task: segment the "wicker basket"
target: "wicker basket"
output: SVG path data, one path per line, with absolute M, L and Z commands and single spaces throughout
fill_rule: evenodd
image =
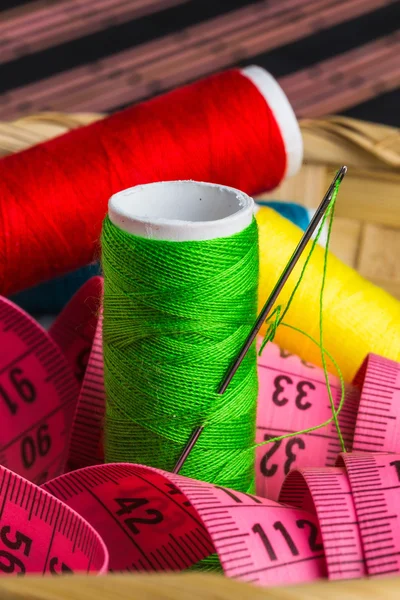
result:
M 400 234 L 400 130 L 342 117 L 333 117 L 319 120 L 304 120 L 301 125 L 305 146 L 305 163 L 298 175 L 284 182 L 282 186 L 271 194 L 265 194 L 263 198 L 272 197 L 282 200 L 296 201 L 309 207 L 317 207 L 332 178 L 333 173 L 340 164 L 347 164 L 349 170 L 339 195 L 330 249 L 347 264 L 358 270 L 362 275 L 384 288 L 400 299 Z

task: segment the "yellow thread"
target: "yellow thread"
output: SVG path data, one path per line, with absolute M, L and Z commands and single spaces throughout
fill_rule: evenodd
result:
M 299 278 L 290 295 L 286 306 L 281 316 L 281 306 L 276 307 L 268 320 L 269 324 L 265 338 L 259 350 L 260 356 L 266 344 L 273 339 L 280 324 L 285 325 L 301 333 L 318 345 L 321 352 L 321 358 L 330 405 L 332 412 L 332 417 L 328 420 L 321 424 L 313 427 L 267 440 L 257 445 L 258 446 L 286 439 L 295 435 L 310 433 L 327 425 L 334 421 L 342 451 L 345 452 L 346 450 L 338 419 L 338 415 L 343 405 L 345 392 L 343 376 L 336 362 L 330 354 L 325 350 L 323 342 L 323 303 L 326 280 L 328 261 L 328 251 L 331 234 L 334 210 L 340 182 L 337 182 L 332 196 L 330 204 L 317 233 L 310 250 L 304 262 Z M 320 339 L 319 343 L 311 336 L 298 328 L 292 327 L 282 322 L 289 309 L 302 281 L 311 258 L 318 242 L 324 224 L 329 217 L 329 222 L 326 246 L 324 253 L 324 259 L 319 299 L 319 335 Z M 337 411 L 335 407 L 330 385 L 328 372 L 325 358 L 325 354 L 327 354 L 337 370 L 341 386 L 341 399 Z
M 351 381 L 363 360 L 370 351 L 400 362 L 400 303 L 386 292 L 367 281 L 354 270 L 344 264 L 333 255 L 329 254 L 328 276 L 324 296 L 324 346 L 336 357 L 345 381 Z M 295 331 L 284 328 L 278 328 L 275 340 L 278 344 L 307 361 L 322 366 L 321 355 L 316 345 L 304 338 L 296 329 L 306 329 L 312 337 L 318 337 L 318 321 L 315 317 L 319 307 L 319 300 L 314 291 L 319 284 L 323 267 L 324 248 L 317 246 L 310 260 L 300 288 L 297 293 L 285 318 L 286 323 L 294 327 Z M 260 265 L 259 306 L 263 305 L 271 289 L 271 283 L 277 280 L 301 235 L 300 229 L 269 208 L 261 208 L 256 215 L 259 227 Z M 280 303 L 287 305 L 291 291 L 299 277 L 305 258 L 301 258 L 280 296 Z M 332 362 L 328 360 L 327 367 L 330 372 L 335 371 Z M 260 332 L 265 335 L 266 327 Z

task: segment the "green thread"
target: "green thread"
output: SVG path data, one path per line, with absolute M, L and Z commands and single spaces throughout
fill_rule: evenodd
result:
M 102 235 L 104 282 L 104 328 L 103 333 L 106 395 L 107 399 L 105 425 L 105 456 L 107 462 L 135 462 L 171 470 L 194 428 L 200 425 L 207 425 L 181 471 L 184 475 L 246 492 L 254 490 L 255 428 L 258 389 L 256 351 L 253 345 L 224 395 L 217 395 L 218 387 L 237 354 L 257 316 L 258 254 L 258 234 L 255 220 L 243 231 L 231 237 L 197 242 L 175 242 L 144 239 L 122 231 L 105 218 Z
M 332 414 L 330 419 L 316 426 L 253 445 L 257 390 L 254 346 L 249 352 L 225 394 L 220 397 L 216 392 L 220 382 L 231 364 L 256 317 L 256 291 L 258 275 L 257 228 L 255 223 L 236 236 L 201 242 L 164 242 L 143 239 L 121 231 L 106 218 L 103 229 L 103 267 L 105 274 L 104 327 L 105 382 L 107 394 L 106 429 L 106 461 L 138 462 L 170 470 L 193 429 L 199 425 L 207 426 L 182 470 L 182 474 L 245 491 L 254 490 L 254 452 L 256 447 L 319 429 L 334 422 L 343 451 L 345 447 L 338 420 L 344 401 L 344 381 L 337 363 L 323 345 L 323 298 L 327 272 L 328 251 L 334 208 L 339 187 L 337 182 L 328 208 L 284 310 L 278 305 L 268 319 L 269 327 L 259 353 L 274 336 L 279 324 L 299 331 L 319 346 Z M 319 302 L 320 342 L 303 331 L 282 322 L 301 283 L 324 224 L 330 215 Z M 325 356 L 329 357 L 338 372 L 341 386 L 341 399 L 336 410 L 331 390 Z
M 335 207 L 337 196 L 341 181 L 337 181 L 333 191 L 330 203 L 315 237 L 303 266 L 298 280 L 282 313 L 282 308 L 279 304 L 271 314 L 267 322 L 269 325 L 267 332 L 259 351 L 260 356 L 266 344 L 274 338 L 278 326 L 280 325 L 288 327 L 301 333 L 307 337 L 319 347 L 321 351 L 321 357 L 326 385 L 332 414 L 331 418 L 320 424 L 303 430 L 269 439 L 256 445 L 258 447 L 292 437 L 297 435 L 306 434 L 324 427 L 334 422 L 342 451 L 346 452 L 345 444 L 338 420 L 338 416 L 344 404 L 345 394 L 345 386 L 342 374 L 338 365 L 330 353 L 324 348 L 323 341 L 323 300 L 326 280 L 329 251 L 329 247 Z M 318 343 L 311 335 L 300 329 L 282 322 L 289 309 L 295 295 L 303 279 L 307 266 L 310 260 L 320 236 L 324 225 L 329 217 L 328 228 L 327 241 L 325 246 L 323 270 L 321 284 L 319 302 L 319 326 L 320 338 Z M 330 384 L 325 355 L 329 357 L 336 369 L 340 381 L 341 395 L 338 407 L 336 410 Z
M 284 311 L 279 304 L 268 318 L 269 327 L 259 352 L 273 339 L 279 325 L 298 331 L 319 346 L 332 414 L 324 423 L 254 445 L 257 392 L 256 354 L 253 345 L 224 395 L 215 393 L 256 318 L 258 271 L 257 227 L 255 221 L 243 232 L 232 237 L 202 242 L 163 242 L 139 238 L 121 231 L 106 218 L 102 232 L 103 266 L 105 277 L 103 338 L 107 400 L 105 436 L 106 461 L 136 462 L 171 470 L 190 434 L 197 425 L 208 425 L 183 466 L 182 474 L 243 491 L 254 491 L 254 454 L 257 447 L 317 430 L 334 422 L 343 451 L 346 451 L 338 419 L 345 397 L 344 381 L 337 363 L 323 345 L 323 299 L 327 272 L 328 252 L 335 204 L 339 186 L 337 182 L 328 208 Z M 283 322 L 301 282 L 326 220 L 330 215 L 319 301 L 319 342 L 306 332 Z M 329 356 L 340 378 L 341 398 L 336 410 L 331 390 L 325 356 Z M 221 569 L 217 554 L 213 554 L 193 566 L 191 570 L 212 571 Z
M 217 573 L 223 574 L 224 572 L 221 564 L 219 558 L 218 554 L 214 553 L 203 559 L 194 564 L 185 570 L 188 572 Z
M 324 261 L 319 304 L 319 320 L 320 342 L 321 357 L 323 368 L 332 414 L 332 420 L 334 421 L 342 451 L 346 452 L 345 445 L 338 420 L 338 415 L 343 405 L 345 389 L 342 374 L 337 364 L 334 363 L 340 379 L 341 387 L 341 400 L 339 406 L 339 412 L 335 410 L 334 402 L 330 385 L 328 372 L 325 357 L 326 351 L 323 344 L 323 299 L 327 274 L 328 256 L 328 251 L 330 242 L 332 226 L 334 217 L 334 212 L 336 204 L 336 200 L 340 184 L 337 180 L 330 205 L 329 214 L 327 241 L 324 254 Z
M 343 377 L 339 367 L 332 355 L 325 349 L 324 351 L 328 356 L 334 365 L 339 377 L 341 389 L 341 396 L 337 410 L 335 407 L 332 399 L 331 406 L 333 416 L 327 420 L 315 426 L 284 435 L 271 438 L 263 442 L 258 443 L 255 447 L 260 447 L 269 443 L 273 443 L 279 441 L 295 436 L 309 433 L 315 431 L 331 424 L 335 420 L 335 416 L 339 415 L 343 407 L 345 398 L 345 385 Z M 317 340 L 303 330 L 285 323 L 281 323 L 281 326 L 287 327 L 301 333 L 321 348 L 321 347 Z M 342 451 L 346 453 L 346 450 L 339 425 L 339 431 L 340 433 L 339 438 L 341 442 Z M 329 377 L 328 373 L 328 390 L 330 390 Z M 332 407 L 333 402 L 333 409 Z

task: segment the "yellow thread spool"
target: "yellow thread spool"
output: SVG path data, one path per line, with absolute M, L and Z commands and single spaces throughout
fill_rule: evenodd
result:
M 370 351 L 400 362 L 400 302 L 378 287 L 367 281 L 355 271 L 330 254 L 328 262 L 327 277 L 324 296 L 324 345 L 337 361 L 346 381 L 351 381 L 362 361 Z M 302 234 L 300 229 L 271 209 L 261 207 L 256 216 L 259 228 L 260 266 L 259 304 L 262 306 L 297 244 Z M 307 268 L 305 275 L 284 321 L 305 331 L 319 340 L 319 296 L 323 267 L 324 248 L 317 246 Z M 307 361 L 321 365 L 319 348 L 301 334 L 289 328 L 279 327 L 275 339 L 277 343 L 289 351 L 297 354 Z M 278 304 L 285 305 L 298 278 L 307 255 L 305 251 L 280 295 Z M 333 370 L 329 362 L 328 367 Z

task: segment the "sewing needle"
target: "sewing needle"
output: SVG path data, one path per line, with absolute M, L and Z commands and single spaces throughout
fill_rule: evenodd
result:
M 253 327 L 245 341 L 235 361 L 229 370 L 218 390 L 218 394 L 222 395 L 224 393 L 253 342 L 277 299 L 283 287 L 290 275 L 304 250 L 323 217 L 330 203 L 333 192 L 337 182 L 341 182 L 347 171 L 347 166 L 342 166 L 335 176 L 326 193 L 322 201 L 309 224 L 300 241 L 258 316 L 256 321 Z M 179 472 L 197 441 L 205 426 L 200 426 L 195 429 L 190 437 L 173 470 L 174 474 Z

